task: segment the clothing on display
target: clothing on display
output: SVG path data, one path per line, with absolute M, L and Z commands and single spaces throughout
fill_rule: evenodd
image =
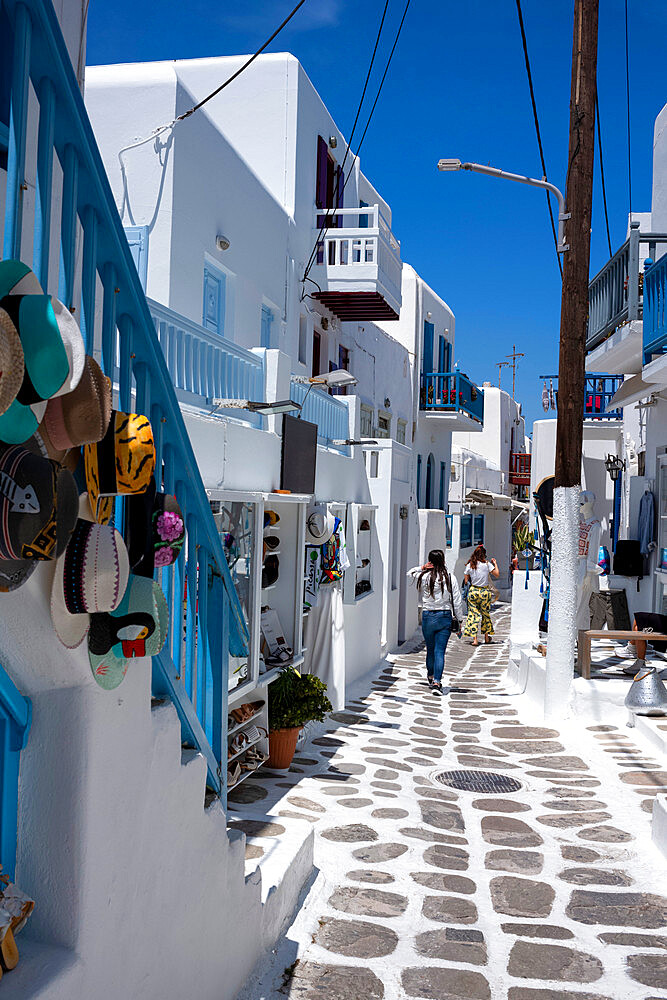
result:
M 327 694 L 335 711 L 341 711 L 345 705 L 345 647 L 343 599 L 341 588 L 335 585 L 327 585 L 320 589 L 318 606 L 312 609 L 305 621 L 304 634 L 305 657 L 304 670 L 320 678 L 327 686 Z
M 322 546 L 321 553 L 322 583 L 326 580 L 333 581 L 341 579 L 346 569 L 350 566 L 344 530 L 341 519 L 336 517 L 333 533 L 328 541 Z
M 614 590 L 600 591 L 592 593 L 589 600 L 590 620 L 590 629 L 601 630 L 605 624 L 609 630 L 631 630 L 631 625 L 626 592 L 622 590 Z
M 306 579 L 304 595 L 304 606 L 309 609 L 317 607 L 319 598 L 320 581 L 321 571 L 321 549 L 318 547 L 311 547 L 309 545 L 306 549 Z
M 638 531 L 640 547 L 640 551 L 643 556 L 647 557 L 656 546 L 655 535 L 655 500 L 652 492 L 646 490 L 642 496 L 640 503 L 638 521 Z
M 589 606 L 591 594 L 599 590 L 599 578 L 601 571 L 598 561 L 601 531 L 601 524 L 594 514 L 595 493 L 584 489 L 580 494 L 580 504 L 577 573 L 577 601 L 576 624 L 577 630 L 585 630 L 590 628 L 590 611 Z

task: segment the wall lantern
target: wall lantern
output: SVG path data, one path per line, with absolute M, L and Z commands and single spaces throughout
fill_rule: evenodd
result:
M 625 469 L 625 461 L 618 457 L 610 454 L 608 454 L 605 460 L 605 467 L 613 483 L 617 481 L 621 472 Z

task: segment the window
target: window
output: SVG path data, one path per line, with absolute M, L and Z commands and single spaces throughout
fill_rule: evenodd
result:
M 407 421 L 402 419 L 398 419 L 397 423 L 396 436 L 396 441 L 404 445 L 406 444 L 406 439 Z
M 360 436 L 363 438 L 373 438 L 373 427 L 374 409 L 365 404 L 361 404 L 360 411 Z
M 149 231 L 148 226 L 133 226 L 125 228 L 125 232 L 134 262 L 144 291 L 146 290 L 147 274 L 148 238 Z
M 391 416 L 385 413 L 378 413 L 378 423 L 376 431 L 376 436 L 385 439 L 390 437 L 391 421 Z
M 460 548 L 472 547 L 472 521 L 473 519 L 471 514 L 462 515 L 460 519 Z
M 346 371 L 350 370 L 350 350 L 342 345 L 339 345 L 338 350 L 338 365 L 337 365 L 330 361 L 329 370 L 332 371 L 338 369 Z M 330 391 L 332 395 L 346 395 L 348 390 L 347 387 L 342 387 L 337 389 L 331 389 Z
M 261 335 L 260 346 L 267 349 L 272 348 L 272 328 L 274 316 L 272 311 L 267 305 L 262 305 L 261 314 Z
M 369 478 L 378 478 L 379 453 L 376 451 L 366 452 L 368 465 L 368 474 Z
M 448 548 L 452 547 L 453 515 L 450 514 L 445 515 L 446 546 Z
M 433 372 L 434 352 L 434 324 L 424 320 L 422 360 L 422 374 L 428 374 Z
M 446 463 L 441 461 L 440 466 L 439 500 L 439 506 L 441 510 L 445 510 L 446 506 Z
M 321 374 L 320 368 L 320 364 L 322 341 L 322 336 L 320 332 L 314 329 L 313 334 L 312 357 L 312 367 L 311 376 L 315 377 Z
M 299 321 L 299 332 L 298 355 L 298 359 L 301 364 L 306 365 L 307 363 L 308 337 L 308 323 L 306 315 L 301 315 Z
M 473 544 L 476 545 L 483 544 L 484 540 L 484 527 L 485 515 L 474 515 L 473 532 Z
M 207 329 L 222 336 L 224 335 L 226 279 L 224 273 L 207 262 L 204 267 L 203 296 L 203 314 L 202 325 Z

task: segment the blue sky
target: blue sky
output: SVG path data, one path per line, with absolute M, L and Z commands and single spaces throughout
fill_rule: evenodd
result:
M 439 174 L 435 166 L 441 156 L 454 156 L 536 176 L 541 174 L 514 0 L 477 0 L 473 3 L 412 0 L 398 47 L 361 154 L 362 168 L 393 208 L 393 228 L 402 245 L 402 254 L 449 304 L 456 314 L 456 359 L 473 380 L 497 382 L 497 363 L 515 347 L 527 356 L 518 363 L 517 392 L 529 425 L 542 415 L 540 373 L 557 371 L 560 300 L 560 281 L 545 200 L 541 191 L 472 174 Z M 165 0 L 117 0 L 113 7 L 93 0 L 89 13 L 88 62 L 94 64 L 254 52 L 294 5 L 291 0 L 247 0 L 239 4 Z M 349 135 L 383 5 L 381 0 L 309 0 L 276 40 L 271 50 L 292 52 L 299 58 L 343 132 Z M 563 189 L 567 155 L 573 0 L 522 0 L 549 178 Z M 633 211 L 650 210 L 652 138 L 655 117 L 667 99 L 664 71 L 667 42 L 667 4 L 662 0 L 629 0 Z M 605 172 L 613 250 L 626 238 L 628 199 L 623 0 L 601 0 L 598 72 Z M 597 156 L 590 265 L 594 274 L 608 256 Z M 391 0 L 377 67 L 380 75 L 404 6 L 404 0 Z M 509 387 L 510 374 L 504 368 L 503 387 Z

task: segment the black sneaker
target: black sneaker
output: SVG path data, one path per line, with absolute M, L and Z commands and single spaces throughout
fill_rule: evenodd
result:
M 432 688 L 433 693 L 442 696 L 443 694 L 442 686 L 440 683 L 434 682 L 433 681 Z
M 427 683 L 430 689 L 431 688 L 432 688 L 434 684 L 434 680 L 432 676 L 427 676 Z

